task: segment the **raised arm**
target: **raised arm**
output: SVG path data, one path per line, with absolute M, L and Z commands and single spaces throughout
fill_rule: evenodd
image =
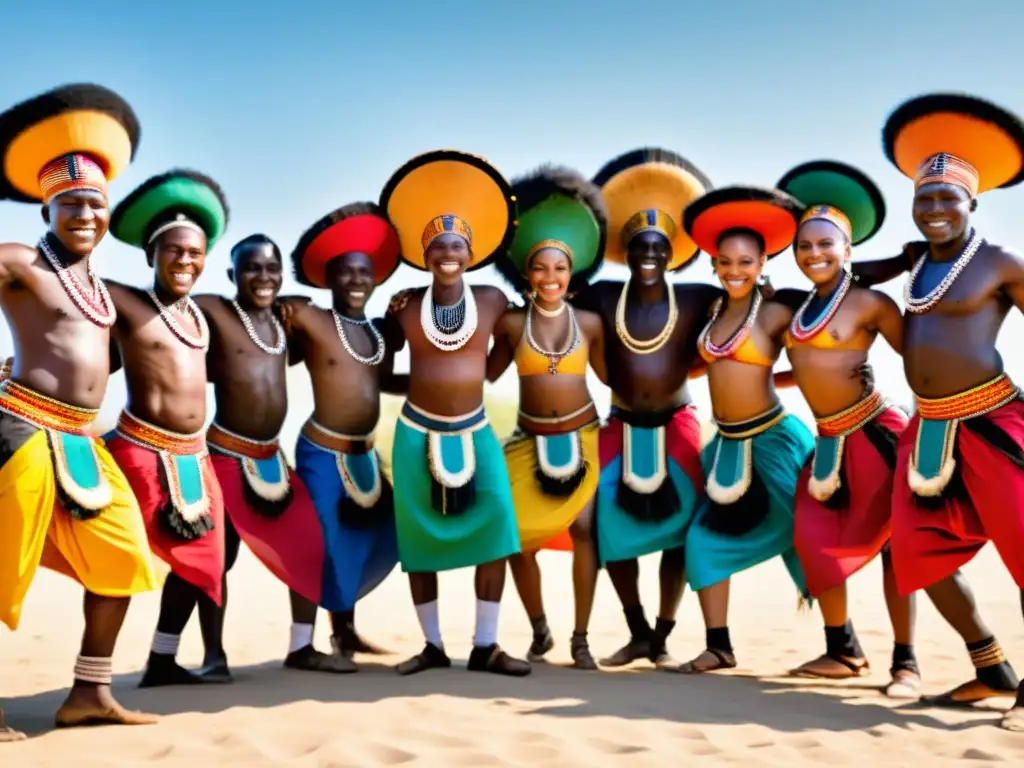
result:
M 900 254 L 892 257 L 867 261 L 854 261 L 851 265 L 852 273 L 859 286 L 867 288 L 884 283 L 912 269 L 918 258 L 927 252 L 928 244 L 923 241 L 913 241 L 905 244 Z

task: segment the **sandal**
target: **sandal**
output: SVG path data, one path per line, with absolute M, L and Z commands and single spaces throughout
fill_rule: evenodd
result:
M 529 675 L 532 669 L 528 662 L 512 658 L 496 643 L 489 646 L 480 646 L 474 647 L 470 655 L 467 665 L 468 671 L 487 672 L 508 676 L 521 677 Z
M 790 676 L 799 678 L 816 679 L 842 680 L 866 676 L 870 671 L 870 664 L 866 658 L 838 657 L 831 656 L 826 653 L 817 658 L 789 671 Z
M 599 668 L 590 651 L 586 633 L 574 633 L 571 640 L 570 647 L 570 651 L 573 661 L 573 668 L 582 670 L 593 671 Z
M 676 671 L 683 674 L 701 674 L 720 670 L 736 668 L 737 663 L 734 653 L 712 648 L 707 648 L 692 660 L 677 666 Z M 715 665 L 709 666 L 700 664 L 701 659 L 707 659 L 710 655 Z
M 610 656 L 600 660 L 600 665 L 607 667 L 619 667 L 626 666 L 639 659 L 650 658 L 650 641 L 647 639 L 631 638 L 629 642 Z
M 428 642 L 420 653 L 397 665 L 396 670 L 400 675 L 409 675 L 435 668 L 450 668 L 451 662 L 444 650 Z
M 976 703 L 994 698 L 1002 698 L 1016 696 L 1017 689 L 1002 690 L 994 689 L 975 678 L 964 683 L 951 690 L 936 696 L 921 696 L 919 700 L 920 705 L 947 708 L 970 708 Z
M 317 651 L 311 644 L 288 654 L 283 663 L 284 668 L 296 670 L 340 674 L 358 672 L 358 667 L 349 659 L 340 655 L 330 655 Z

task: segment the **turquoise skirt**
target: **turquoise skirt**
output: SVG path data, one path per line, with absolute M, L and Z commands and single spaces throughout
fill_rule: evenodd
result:
M 461 419 L 443 419 L 421 411 L 406 402 L 396 428 L 392 458 L 395 516 L 400 561 L 404 572 L 435 572 L 485 564 L 508 557 L 520 551 L 518 529 L 503 448 L 486 419 L 483 408 Z
M 797 417 L 787 414 L 766 430 L 744 440 L 724 439 L 721 430 L 705 448 L 702 454 L 702 462 L 708 485 L 708 493 L 687 533 L 686 546 L 686 568 L 688 582 L 695 591 L 712 586 L 738 573 L 780 555 L 801 595 L 807 596 L 804 574 L 794 546 L 794 501 L 799 477 L 814 448 L 814 436 Z M 731 506 L 750 502 L 750 490 L 738 498 L 722 503 L 732 489 L 734 496 L 741 494 L 744 482 L 758 491 L 759 521 L 748 530 L 738 533 L 724 532 L 722 523 L 712 519 L 712 515 L 729 516 Z M 714 503 L 710 495 L 716 495 L 720 501 Z

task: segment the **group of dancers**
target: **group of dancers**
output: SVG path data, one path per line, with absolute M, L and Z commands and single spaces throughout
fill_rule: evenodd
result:
M 1002 726 L 1024 731 L 1024 690 L 958 570 L 991 540 L 1019 587 L 1024 580 L 1024 401 L 1003 369 L 995 338 L 1010 307 L 1024 308 L 1024 258 L 985 240 L 969 221 L 981 193 L 1024 180 L 1024 124 L 989 102 L 962 95 L 928 95 L 893 111 L 882 133 L 886 155 L 913 183 L 913 219 L 924 237 L 891 258 L 853 262 L 851 251 L 881 229 L 886 207 L 876 185 L 856 168 L 832 160 L 800 164 L 773 185 L 716 187 L 696 166 L 672 151 L 641 148 L 610 161 L 591 180 L 568 167 L 546 166 L 511 182 L 483 158 L 451 149 L 420 154 L 391 175 L 377 201 L 345 205 L 311 224 L 290 255 L 296 281 L 331 293 L 330 308 L 282 291 L 283 253 L 266 235 L 248 235 L 229 251 L 234 298 L 194 294 L 208 255 L 227 230 L 230 209 L 220 185 L 202 173 L 177 169 L 151 178 L 110 209 L 107 186 L 135 159 L 139 121 L 122 97 L 97 85 L 59 87 L 0 114 L 0 199 L 41 205 L 46 231 L 35 245 L 0 244 L 0 298 L 16 347 L 0 381 L 0 621 L 16 631 L 24 599 L 39 564 L 72 578 L 85 588 L 85 629 L 71 690 L 55 717 L 57 726 L 155 721 L 119 705 L 110 691 L 113 649 L 132 595 L 163 587 L 160 614 L 141 686 L 226 682 L 232 679 L 222 640 L 229 573 L 242 541 L 289 590 L 292 621 L 286 668 L 336 673 L 356 672 L 353 656 L 381 652 L 355 630 L 355 605 L 400 565 L 407 574 L 426 645 L 396 668 L 401 675 L 452 665 L 438 623 L 438 572 L 474 566 L 478 617 L 467 669 L 521 677 L 555 645 L 543 606 L 537 550 L 571 551 L 576 612 L 569 647 L 574 668 L 597 670 L 587 637 L 598 571 L 606 568 L 623 607 L 630 640 L 599 664 L 613 668 L 645 659 L 662 669 L 691 674 L 736 667 L 728 616 L 731 575 L 781 556 L 801 598 L 821 605 L 825 653 L 790 672 L 796 676 L 839 679 L 863 676 L 870 668 L 847 611 L 846 580 L 880 555 L 894 638 L 888 697 L 918 699 L 922 675 L 913 648 L 914 594 L 922 589 L 966 643 L 976 677 L 928 703 L 945 707 L 1016 696 Z M 144 252 L 154 283 L 142 289 L 97 276 L 89 260 L 106 231 Z M 875 389 L 867 356 L 879 333 L 901 357 L 917 406 L 910 417 Z M 277 440 L 288 409 L 285 369 L 303 362 L 315 400 L 289 468 Z M 507 563 L 534 630 L 526 661 L 504 652 L 496 636 Z M 681 664 L 666 647 L 686 583 L 698 594 L 706 629 L 705 650 Z M 517 430 L 502 443 L 488 422 L 482 391 L 514 362 L 520 383 Z M 430 275 L 430 286 L 396 293 L 382 319 L 366 318 L 366 302 L 403 262 Z M 388 470 L 373 444 L 382 392 L 404 395 Z M 128 400 L 113 431 L 100 437 L 93 427 L 111 372 L 124 369 Z M 660 603 L 652 626 L 638 595 L 638 558 L 660 552 Z M 810 288 L 775 288 L 765 279 L 767 262 L 791 248 Z M 686 382 L 707 376 L 716 435 L 704 448 Z M 197 672 L 176 663 L 180 635 L 198 611 L 206 658 Z M 493 263 L 524 300 L 511 303 L 500 288 L 465 284 L 465 272 Z M 783 408 L 775 391 L 796 385 L 816 418 L 816 435 Z M 721 287 L 670 279 L 708 253 Z M 587 367 L 612 391 L 612 411 L 602 423 L 588 388 Z M 330 653 L 313 648 L 317 608 L 326 609 L 332 626 Z M 901 306 L 872 286 L 909 272 Z M 627 281 L 591 281 L 605 259 L 628 266 Z M 409 345 L 410 373 L 394 373 L 394 355 Z M 23 739 L 0 716 L 0 741 Z M 216 412 L 207 426 L 207 382 L 214 386 Z M 773 370 L 784 347 L 792 370 Z

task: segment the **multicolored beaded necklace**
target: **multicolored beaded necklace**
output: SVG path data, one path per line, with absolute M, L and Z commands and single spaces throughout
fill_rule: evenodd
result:
M 904 289 L 904 302 L 906 310 L 914 314 L 921 314 L 927 312 L 941 300 L 951 287 L 959 275 L 967 266 L 985 241 L 972 229 L 960 255 L 956 259 L 943 279 L 933 290 L 923 297 L 914 297 L 913 288 L 917 278 L 929 258 L 927 253 L 921 256 L 911 273 Z
M 719 298 L 716 302 L 711 318 L 702 331 L 697 342 L 713 359 L 724 359 L 732 356 L 746 340 L 755 322 L 762 300 L 760 289 L 755 286 L 751 302 L 745 320 L 733 333 L 723 345 L 718 345 L 711 341 L 711 330 L 721 313 L 725 304 L 724 299 Z
M 93 287 L 93 291 L 88 291 L 79 277 L 69 266 L 63 264 L 44 235 L 36 246 L 56 273 L 66 294 L 89 321 L 101 328 L 110 328 L 116 322 L 116 312 L 109 294 L 102 279 L 94 273 L 91 264 L 87 264 L 88 275 Z
M 802 343 L 810 340 L 827 327 L 837 312 L 852 285 L 853 277 L 851 272 L 844 269 L 844 275 L 839 284 L 830 297 L 824 308 L 820 311 L 817 319 L 806 325 L 803 318 L 811 304 L 818 295 L 815 290 L 809 291 L 808 296 L 794 315 L 790 324 L 789 333 L 793 340 Z

